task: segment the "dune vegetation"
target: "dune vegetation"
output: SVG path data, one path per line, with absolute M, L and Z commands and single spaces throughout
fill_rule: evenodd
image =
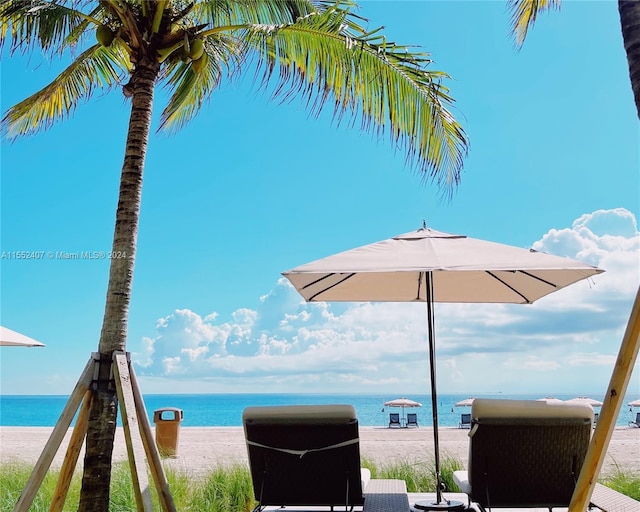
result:
M 238 464 L 214 468 L 206 475 L 196 475 L 165 468 L 174 501 L 178 510 L 186 512 L 250 512 L 255 505 L 248 466 Z M 365 459 L 362 464 L 371 471 L 372 478 L 400 479 L 405 480 L 408 492 L 435 492 L 435 486 L 433 462 L 415 463 L 396 461 L 388 465 L 377 465 Z M 25 463 L 0 464 L 0 512 L 8 512 L 12 510 L 32 470 L 32 466 Z M 136 509 L 131 477 L 127 463 L 122 462 L 115 465 L 111 485 L 111 500 L 109 511 L 114 512 L 130 512 Z M 640 501 L 640 474 L 626 472 L 620 467 L 612 473 L 601 477 L 599 482 Z M 58 471 L 52 470 L 47 475 L 30 510 L 34 512 L 48 512 L 58 478 Z M 441 462 L 442 479 L 450 492 L 459 492 L 452 479 L 453 471 L 463 468 L 462 462 L 452 458 L 444 458 Z M 64 510 L 69 511 L 77 510 L 80 495 L 81 475 L 77 472 L 71 483 Z

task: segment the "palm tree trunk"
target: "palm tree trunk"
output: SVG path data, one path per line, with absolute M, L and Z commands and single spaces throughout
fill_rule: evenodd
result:
M 618 4 L 624 45 L 627 55 L 631 83 L 637 110 L 638 117 L 640 118 L 640 2 L 637 0 L 619 0 Z
M 90 410 L 79 512 L 108 512 L 113 443 L 115 434 L 117 413 L 117 397 L 114 383 L 109 381 L 113 351 L 126 351 L 127 324 L 132 284 L 141 198 L 143 170 L 151 121 L 154 87 L 159 68 L 155 61 L 144 65 L 138 64 L 132 76 L 131 83 L 133 89 L 132 106 L 121 178 L 110 266 L 110 270 L 104 318 L 98 349 L 100 357 L 98 381 L 94 383 L 95 388 Z

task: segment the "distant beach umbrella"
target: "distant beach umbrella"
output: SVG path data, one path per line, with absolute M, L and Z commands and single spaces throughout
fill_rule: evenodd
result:
M 440 472 L 436 383 L 434 303 L 502 303 L 531 304 L 538 299 L 581 280 L 603 272 L 603 270 L 579 261 L 522 248 L 431 230 L 424 222 L 421 229 L 329 256 L 297 267 L 282 273 L 308 302 L 336 301 L 341 302 L 426 302 L 427 313 L 428 348 L 433 424 L 436 488 L 436 503 L 416 503 L 415 508 L 426 510 L 435 509 L 464 510 L 464 503 L 455 501 L 447 502 L 442 500 L 442 482 Z
M 631 407 L 640 407 L 640 399 L 638 399 L 633 401 L 632 401 L 627 404 Z
M 569 400 L 567 400 L 567 402 L 576 403 L 585 403 L 590 405 L 593 407 L 601 407 L 603 404 L 603 402 L 589 397 L 580 396 Z
M 385 402 L 384 405 L 390 407 L 421 407 L 422 405 L 421 403 L 403 397 Z
M 0 325 L 0 346 L 15 346 L 38 347 L 44 347 L 44 344 L 29 337 L 7 328 Z
M 472 397 L 459 401 L 454 404 L 457 407 L 468 407 L 472 406 L 473 402 L 476 399 L 475 398 L 470 398 Z
M 391 400 L 384 403 L 385 406 L 390 407 L 402 407 L 402 417 L 405 418 L 405 408 L 421 407 L 423 405 L 420 403 L 403 397 L 397 399 Z

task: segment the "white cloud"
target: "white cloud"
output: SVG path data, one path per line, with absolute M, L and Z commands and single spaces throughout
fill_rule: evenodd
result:
M 155 336 L 143 338 L 143 351 L 134 355 L 141 374 L 157 382 L 181 379 L 200 382 L 208 391 L 242 390 L 287 391 L 426 391 L 428 384 L 426 313 L 424 304 L 402 303 L 369 303 L 349 304 L 305 303 L 286 279 L 281 278 L 270 292 L 262 296 L 257 311 L 239 307 L 226 322 L 215 312 L 202 316 L 188 309 L 177 310 L 157 321 Z M 552 228 L 531 246 L 537 250 L 579 259 L 606 269 L 605 273 L 562 290 L 531 305 L 437 304 L 435 310 L 437 337 L 438 385 L 441 392 L 581 392 L 606 387 L 640 279 L 640 238 L 635 217 L 625 209 L 613 209 L 584 214 L 569 227 Z

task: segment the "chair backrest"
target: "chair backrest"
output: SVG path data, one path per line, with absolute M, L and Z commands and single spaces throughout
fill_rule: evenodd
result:
M 412 425 L 417 425 L 417 414 L 415 413 L 407 413 L 407 426 Z
M 399 413 L 390 413 L 389 416 L 389 424 L 391 425 L 396 424 L 400 425 L 400 417 Z
M 637 412 L 635 422 L 633 422 L 640 426 L 640 412 Z
M 286 406 L 250 407 L 243 410 L 243 422 L 255 498 L 261 506 L 273 505 L 326 506 L 340 505 L 344 507 L 363 504 L 364 500 L 361 480 L 358 424 L 354 408 L 349 405 L 329 405 L 307 406 Z
M 472 406 L 472 425 L 470 435 L 469 466 L 468 470 L 471 489 L 470 500 L 486 507 L 545 507 L 568 506 L 588 447 L 592 429 L 593 411 L 591 405 L 560 402 L 556 403 L 536 401 L 476 399 Z
M 471 423 L 471 413 L 462 413 L 461 415 L 460 426 L 470 425 Z

